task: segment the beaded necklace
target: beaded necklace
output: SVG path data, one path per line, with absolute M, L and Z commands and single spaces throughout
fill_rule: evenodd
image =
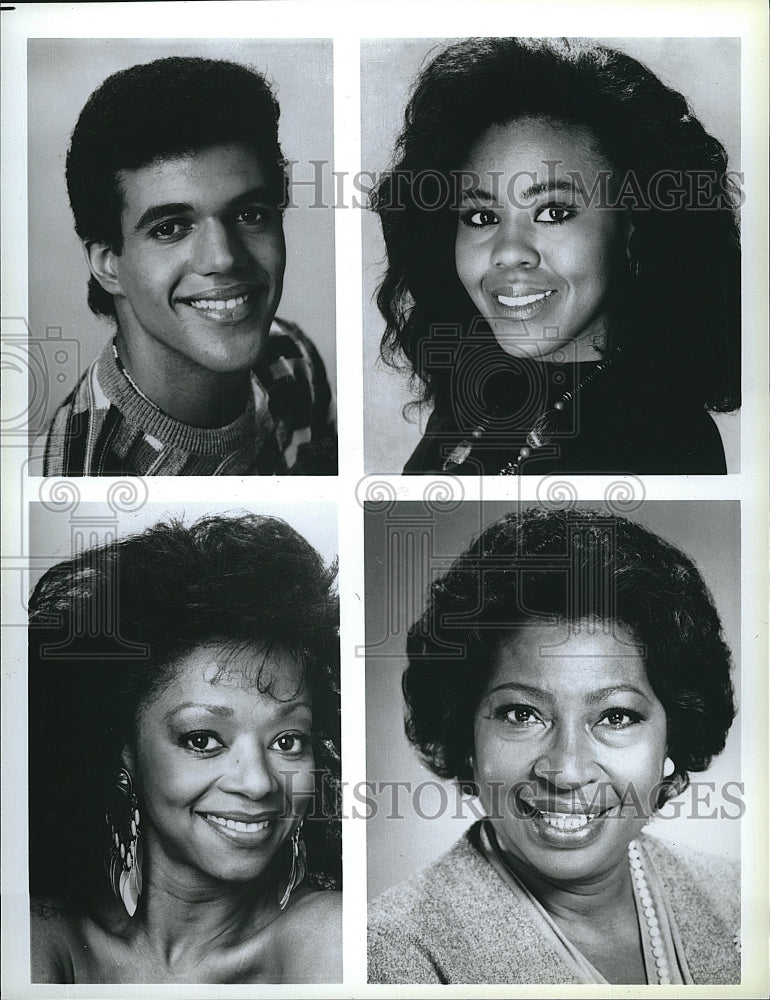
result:
M 502 475 L 518 475 L 521 461 L 531 456 L 532 451 L 543 447 L 549 443 L 564 413 L 574 402 L 579 393 L 598 376 L 612 366 L 619 352 L 618 348 L 613 354 L 598 362 L 591 372 L 583 378 L 575 388 L 564 392 L 556 402 L 536 419 L 527 435 L 525 445 L 521 447 L 515 460 L 507 462 L 498 472 Z M 452 451 L 443 464 L 441 472 L 451 472 L 465 462 L 472 453 L 474 446 L 479 443 L 488 428 L 488 423 L 478 423 L 471 432 L 469 438 L 464 438 Z M 499 407 L 492 416 L 499 416 Z
M 631 841 L 628 846 L 628 854 L 633 886 L 641 908 L 640 923 L 643 916 L 646 930 L 654 959 L 657 984 L 666 985 L 672 982 L 670 965 L 654 901 L 645 876 L 641 854 L 637 842 Z M 648 971 L 648 983 L 650 978 Z

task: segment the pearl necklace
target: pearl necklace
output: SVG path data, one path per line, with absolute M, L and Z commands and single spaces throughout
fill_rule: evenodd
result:
M 642 909 L 645 923 L 655 961 L 658 984 L 665 985 L 672 983 L 671 972 L 665 946 L 660 928 L 657 912 L 644 872 L 641 854 L 636 841 L 630 841 L 628 848 L 629 862 L 634 888 Z
M 507 462 L 498 472 L 502 475 L 518 475 L 521 461 L 529 457 L 533 451 L 543 447 L 549 443 L 564 411 L 573 403 L 580 391 L 612 365 L 620 349 L 617 349 L 614 354 L 598 362 L 595 368 L 572 390 L 565 391 L 557 401 L 537 418 L 528 433 L 526 439 L 526 444 L 520 448 L 516 460 Z M 456 445 L 443 464 L 441 472 L 451 472 L 466 461 L 472 453 L 474 445 L 480 441 L 487 429 L 486 424 L 479 424 L 471 431 L 470 440 L 466 438 Z

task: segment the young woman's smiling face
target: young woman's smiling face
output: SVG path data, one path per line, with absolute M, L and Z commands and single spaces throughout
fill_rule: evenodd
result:
M 566 360 L 589 360 L 599 357 L 594 345 L 602 346 L 615 283 L 626 264 L 625 252 L 630 229 L 622 209 L 610 209 L 600 195 L 603 183 L 611 191 L 613 169 L 587 130 L 542 118 L 523 118 L 488 129 L 471 149 L 464 171 L 454 256 L 458 275 L 479 314 L 486 319 L 504 352 L 519 357 L 547 357 L 571 342 L 573 346 Z
M 169 683 L 140 710 L 135 746 L 127 748 L 127 762 L 138 786 L 145 855 L 153 871 L 187 885 L 214 880 L 245 882 L 261 876 L 306 809 L 314 788 L 312 737 L 312 709 L 299 666 L 287 654 L 248 649 L 232 654 L 215 645 L 199 647 L 179 661 Z M 263 681 L 272 680 L 270 693 L 260 693 L 253 679 L 264 659 Z
M 491 818 L 500 846 L 515 866 L 560 883 L 597 879 L 626 861 L 627 844 L 638 834 L 656 806 L 666 752 L 666 713 L 648 680 L 643 659 L 630 634 L 620 625 L 610 634 L 583 621 L 580 628 L 537 626 L 523 628 L 503 639 L 495 657 L 492 673 L 474 716 L 474 772 L 481 789 L 480 798 Z

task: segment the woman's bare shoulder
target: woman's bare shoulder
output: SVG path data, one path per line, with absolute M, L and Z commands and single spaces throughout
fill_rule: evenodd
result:
M 286 911 L 285 933 L 300 946 L 292 949 L 291 968 L 287 970 L 290 982 L 342 982 L 342 897 L 340 892 L 326 890 L 307 892 Z
M 78 917 L 74 910 L 55 900 L 33 898 L 30 907 L 30 949 L 31 983 L 73 983 L 72 947 L 77 935 Z

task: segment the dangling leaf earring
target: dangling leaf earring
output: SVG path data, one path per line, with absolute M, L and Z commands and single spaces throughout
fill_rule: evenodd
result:
M 110 846 L 106 860 L 106 868 L 113 894 L 123 905 L 129 917 L 134 917 L 142 890 L 142 845 L 140 831 L 140 812 L 130 773 L 125 767 L 121 767 L 116 777 L 113 789 L 113 799 L 106 815 L 111 835 Z
M 302 835 L 302 820 L 295 830 L 291 837 L 292 853 L 292 859 L 288 882 L 279 902 L 280 909 L 285 910 L 292 892 L 301 884 L 305 877 L 307 869 L 305 844 Z
M 669 778 L 674 774 L 676 770 L 676 765 L 670 757 L 666 757 L 663 767 L 663 778 Z

